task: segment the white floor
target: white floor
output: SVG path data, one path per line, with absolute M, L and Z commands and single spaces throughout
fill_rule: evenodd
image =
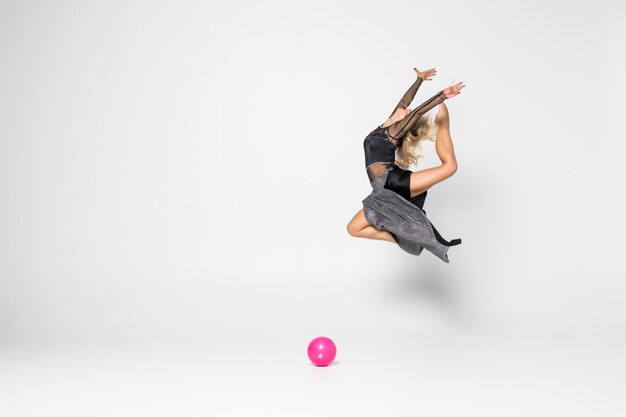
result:
M 204 342 L 79 344 L 52 345 L 20 344 L 0 345 L 0 416 L 274 416 L 499 416 L 603 416 L 626 416 L 626 343 L 606 340 L 533 340 L 494 338 L 446 337 L 421 339 L 390 334 L 373 340 L 368 335 L 354 335 L 343 340 L 337 340 L 338 354 L 334 364 L 323 369 L 313 366 L 306 356 L 307 341 L 296 335 L 252 340 L 231 338 L 218 345 Z

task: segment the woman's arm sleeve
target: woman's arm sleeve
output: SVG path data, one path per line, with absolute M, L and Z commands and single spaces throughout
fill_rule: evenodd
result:
M 412 101 L 423 80 L 422 78 L 418 76 L 414 83 L 413 83 L 405 93 L 399 102 L 396 106 L 391 113 L 389 117 L 390 117 L 395 113 L 398 108 L 407 108 Z
M 388 127 L 387 132 L 392 139 L 398 139 L 404 137 L 408 131 L 412 128 L 421 116 L 436 106 L 442 103 L 446 100 L 446 97 L 442 90 L 413 110 L 406 116 L 402 119 Z

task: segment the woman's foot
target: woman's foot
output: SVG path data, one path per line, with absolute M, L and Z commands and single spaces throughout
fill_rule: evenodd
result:
M 447 107 L 444 102 L 438 106 L 438 111 L 435 117 L 435 123 L 439 126 L 443 124 L 449 124 L 449 113 Z

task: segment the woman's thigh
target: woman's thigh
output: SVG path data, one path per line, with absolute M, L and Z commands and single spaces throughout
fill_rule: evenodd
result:
M 419 192 L 414 192 L 411 188 L 411 178 L 414 173 L 411 171 L 395 165 L 389 173 L 385 186 L 385 188 L 395 192 L 411 202 L 420 208 L 423 208 L 424 200 L 426 196 L 426 190 Z
M 414 172 L 410 176 L 410 192 L 412 197 L 420 194 L 426 191 L 436 184 L 450 177 L 453 173 L 449 166 L 443 165 L 426 169 Z

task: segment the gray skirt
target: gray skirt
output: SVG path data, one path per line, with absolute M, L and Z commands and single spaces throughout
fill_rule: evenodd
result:
M 449 242 L 442 238 L 427 217 L 424 211 L 398 194 L 384 187 L 390 171 L 386 171 L 371 182 L 372 192 L 362 201 L 363 205 L 365 218 L 378 230 L 385 230 L 392 234 L 401 249 L 413 255 L 420 255 L 425 248 L 446 263 L 449 263 L 447 252 L 450 247 L 461 243 L 461 239 L 455 239 Z

